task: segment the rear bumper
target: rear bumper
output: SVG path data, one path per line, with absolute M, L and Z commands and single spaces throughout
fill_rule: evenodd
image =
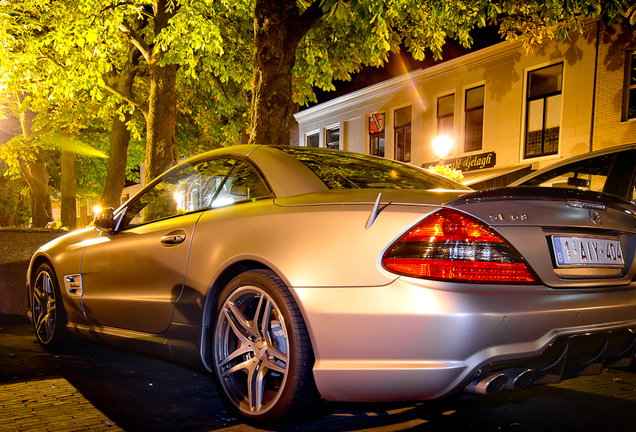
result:
M 557 290 L 539 286 L 506 286 L 454 284 L 400 278 L 385 287 L 329 288 L 294 288 L 293 292 L 301 308 L 311 336 L 316 358 L 314 376 L 319 390 L 325 399 L 345 401 L 377 401 L 422 400 L 440 398 L 462 388 L 479 375 L 491 371 L 522 367 L 533 369 L 536 383 L 555 382 L 571 376 L 601 372 L 603 366 L 625 366 L 633 360 L 635 341 L 631 329 L 636 329 L 636 284 L 615 289 Z

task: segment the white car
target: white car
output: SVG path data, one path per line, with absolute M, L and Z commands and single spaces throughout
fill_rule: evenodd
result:
M 519 389 L 531 383 L 548 383 L 583 374 L 599 374 L 604 367 L 631 365 L 636 347 L 635 214 L 631 203 L 609 194 L 554 188 L 510 188 L 476 192 L 419 168 L 376 157 L 338 151 L 294 147 L 238 146 L 211 151 L 182 163 L 163 174 L 119 208 L 98 214 L 94 227 L 74 232 L 43 245 L 33 256 L 28 273 L 29 306 L 38 341 L 46 348 L 59 348 L 69 335 L 157 354 L 207 370 L 215 376 L 221 398 L 242 420 L 262 426 L 306 418 L 325 401 L 397 401 L 437 399 L 463 390 L 490 395 L 504 388 Z
M 603 192 L 619 196 L 630 201 L 634 201 L 636 184 L 636 144 L 613 147 L 584 154 L 563 160 L 532 173 L 510 184 L 510 186 L 533 186 L 565 188 Z

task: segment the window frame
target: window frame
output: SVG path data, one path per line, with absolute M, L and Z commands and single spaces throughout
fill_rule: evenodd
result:
M 374 112 L 376 113 L 369 114 L 367 118 L 366 126 L 368 129 L 368 145 L 369 155 L 381 157 L 386 157 L 386 133 L 385 135 L 386 127 L 386 116 L 384 112 Z M 370 122 L 372 121 L 372 116 L 375 114 L 382 114 L 382 121 L 381 130 L 376 132 L 371 132 Z
M 412 133 L 413 111 L 412 105 L 407 105 L 402 107 L 396 108 L 393 111 L 393 140 L 394 158 L 396 161 L 408 163 L 412 161 Z M 409 110 L 408 123 L 401 124 L 400 126 L 396 126 L 398 113 L 407 109 Z M 398 138 L 401 133 L 402 137 L 403 148 L 401 154 L 398 151 L 400 144 Z M 399 154 L 401 158 L 398 157 Z
M 246 158 L 232 155 L 224 155 L 209 158 L 187 161 L 162 174 L 147 186 L 142 189 L 127 205 L 120 208 L 115 216 L 116 224 L 115 232 L 124 231 L 141 226 L 158 222 L 194 213 L 212 210 L 216 208 L 228 207 L 243 203 L 252 201 L 252 199 L 248 200 L 240 200 L 227 205 L 216 207 L 211 205 L 206 207 L 202 207 L 192 210 L 166 216 L 132 225 L 130 224 L 133 219 L 150 204 L 150 202 L 137 209 L 135 205 L 145 196 L 168 178 L 177 174 L 189 166 L 195 166 L 218 160 L 225 159 L 231 161 L 232 165 L 223 178 L 218 184 L 209 203 L 213 203 L 228 179 L 239 164 L 243 164 L 249 167 L 256 176 L 267 192 L 267 196 L 255 197 L 256 200 L 271 198 L 275 196 L 270 186 L 258 168 Z M 177 183 L 188 175 L 178 177 Z M 135 211 L 131 218 L 131 211 Z
M 624 98 L 622 118 L 623 122 L 632 120 L 636 120 L 636 49 L 626 50 L 625 80 L 624 83 Z M 630 101 L 634 106 L 634 113 L 630 117 Z
M 463 102 L 464 104 L 463 121 L 464 125 L 463 146 L 463 152 L 466 153 L 478 152 L 483 150 L 484 134 L 485 126 L 484 128 L 485 110 L 486 88 L 485 83 L 474 85 L 464 89 L 464 98 Z M 479 111 L 481 111 L 480 133 L 478 134 L 469 133 L 469 116 Z M 471 106 L 469 109 L 468 100 L 468 92 L 483 88 L 483 93 L 481 101 L 481 105 Z M 472 148 L 468 148 L 469 137 L 478 136 L 479 140 L 478 139 L 479 147 Z
M 524 160 L 558 155 L 560 147 L 561 141 L 560 137 L 562 129 L 563 103 L 563 95 L 565 68 L 565 61 L 560 61 L 526 71 L 526 84 L 524 100 L 524 107 L 525 111 L 522 155 Z M 531 86 L 532 84 L 531 75 L 538 72 L 556 66 L 561 66 L 560 76 L 559 89 L 555 91 L 547 92 L 535 96 L 531 96 L 532 90 Z M 541 152 L 534 154 L 529 154 L 528 150 L 531 103 L 541 100 L 543 101 L 541 106 L 542 110 L 541 144 Z M 559 123 L 556 140 L 556 148 L 553 150 L 546 150 L 546 131 L 551 128 L 546 128 L 549 114 L 548 111 L 548 100 L 556 96 L 560 96 L 558 111 Z
M 304 146 L 306 147 L 315 148 L 319 148 L 320 146 L 320 131 L 319 130 L 315 130 L 304 134 Z M 316 137 L 317 141 L 317 146 L 309 145 L 310 138 Z
M 341 128 L 339 124 L 325 128 L 324 133 L 324 148 L 331 149 L 340 150 L 341 148 L 340 144 L 341 138 Z M 332 132 L 338 130 L 338 141 L 329 141 L 330 136 Z M 335 144 L 335 146 L 329 146 L 331 145 Z
M 455 140 L 455 111 L 456 96 L 455 92 L 442 95 L 436 96 L 436 110 L 435 114 L 436 118 L 436 125 L 437 137 L 446 136 L 453 141 L 453 145 L 449 151 L 448 156 L 452 155 L 454 154 Z M 449 114 L 440 115 L 440 100 L 451 97 L 452 95 L 452 103 L 449 105 L 452 106 L 452 112 L 448 113 Z M 449 129 L 449 134 L 444 133 L 445 129 L 442 127 L 442 123 L 448 119 L 452 119 L 452 125 L 446 129 Z

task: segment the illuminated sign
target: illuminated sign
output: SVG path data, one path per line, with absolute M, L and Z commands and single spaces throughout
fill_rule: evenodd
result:
M 467 156 L 445 161 L 445 165 L 450 165 L 453 169 L 460 170 L 463 172 L 474 170 L 494 167 L 496 163 L 496 152 L 488 152 L 479 154 Z
M 494 167 L 496 164 L 496 152 L 488 152 L 474 155 L 460 157 L 448 160 L 444 160 L 444 165 L 449 166 L 454 169 L 464 172 Z M 423 164 L 423 167 L 427 167 L 437 165 L 439 162 L 432 162 Z

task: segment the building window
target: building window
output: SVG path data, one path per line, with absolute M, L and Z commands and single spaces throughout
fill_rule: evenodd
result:
M 445 136 L 452 139 L 454 135 L 454 113 L 455 95 L 452 94 L 437 98 L 437 136 Z
M 318 133 L 314 133 L 306 136 L 306 146 L 309 147 L 313 147 L 318 148 L 319 146 L 319 135 Z
M 626 84 L 626 94 L 624 116 L 624 120 L 632 119 L 636 118 L 636 52 L 632 52 L 628 57 L 627 65 Z
M 485 85 L 466 90 L 465 95 L 465 124 L 464 147 L 464 152 L 478 151 L 482 149 L 483 135 L 484 101 Z
M 339 143 L 340 137 L 340 132 L 339 128 L 334 128 L 330 129 L 327 129 L 325 135 L 325 144 L 326 148 L 333 149 L 339 149 L 340 147 Z
M 525 158 L 529 158 L 554 154 L 558 153 L 562 96 L 563 63 L 560 63 L 537 70 L 528 73 L 528 82 L 526 106 L 526 117 Z
M 437 98 L 437 137 L 446 137 L 452 140 L 454 139 L 454 116 L 455 93 Z M 454 143 L 447 154 L 448 155 L 453 155 L 453 151 Z
M 406 107 L 396 110 L 394 113 L 394 131 L 395 153 L 395 159 L 404 162 L 411 162 L 411 107 Z
M 385 157 L 385 140 L 384 117 L 384 113 L 377 113 L 369 115 L 369 153 L 374 156 Z

